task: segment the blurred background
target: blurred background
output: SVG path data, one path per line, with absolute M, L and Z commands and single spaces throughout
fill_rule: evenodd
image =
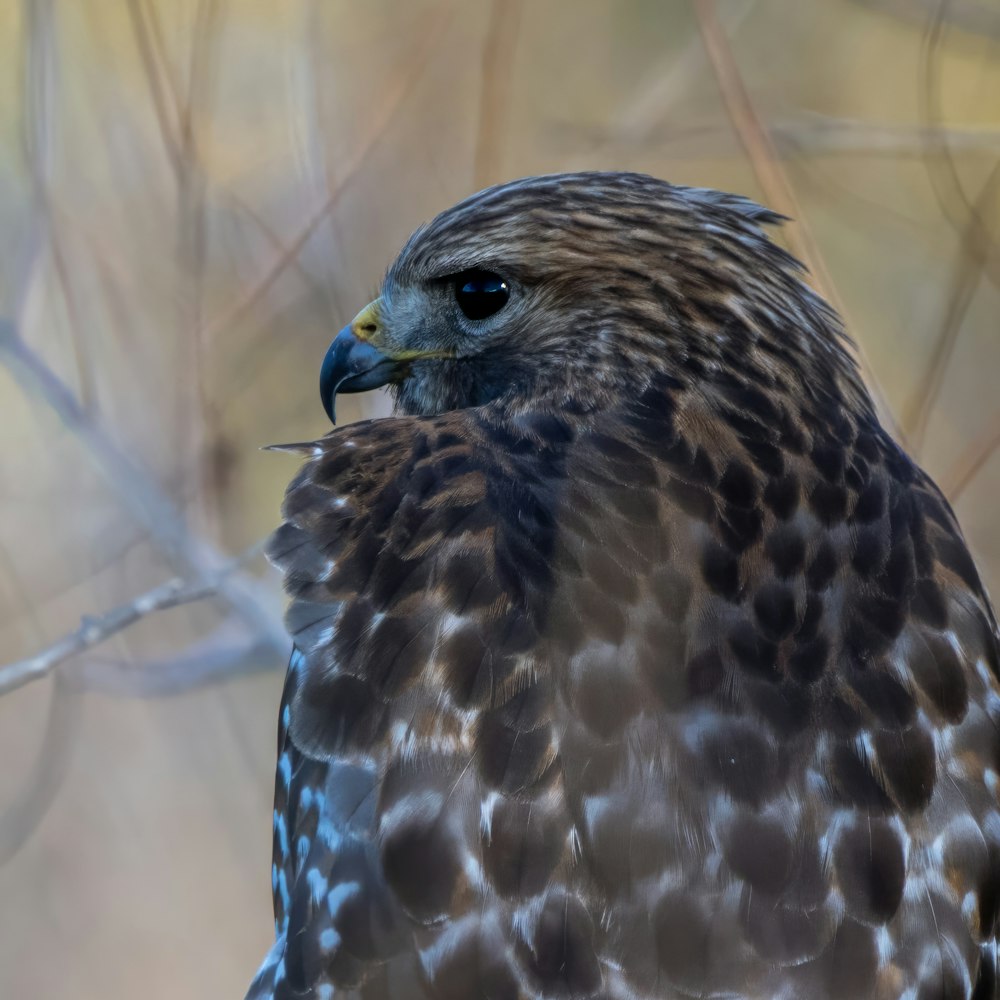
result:
M 272 936 L 268 858 L 276 712 L 286 655 L 279 580 L 258 555 L 298 461 L 260 446 L 318 436 L 328 429 L 316 392 L 320 360 L 333 333 L 370 299 L 386 266 L 413 227 L 482 185 L 522 175 L 572 169 L 627 169 L 748 194 L 797 219 L 777 236 L 810 263 L 814 283 L 844 312 L 887 420 L 952 498 L 988 583 L 1000 585 L 1000 181 L 1000 4 L 995 0 L 692 0 L 19 0 L 0 8 L 0 760 L 0 997 L 112 1000 L 241 997 Z M 384 397 L 342 399 L 344 418 L 388 412 Z

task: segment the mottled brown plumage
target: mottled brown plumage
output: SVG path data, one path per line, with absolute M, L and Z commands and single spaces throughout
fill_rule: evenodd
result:
M 995 619 L 953 515 L 940 493 L 880 427 L 832 312 L 799 281 L 796 264 L 760 232 L 777 217 L 743 199 L 625 174 L 579 174 L 523 180 L 475 195 L 415 234 L 388 273 L 378 310 L 352 329 L 392 359 L 400 416 L 343 427 L 305 448 L 310 460 L 291 485 L 270 554 L 286 574 L 294 652 L 282 707 L 275 814 L 275 942 L 250 997 L 478 998 L 561 997 L 996 998 L 1000 870 L 998 641 Z M 511 298 L 490 317 L 470 322 L 456 307 L 454 276 L 474 269 L 503 277 Z

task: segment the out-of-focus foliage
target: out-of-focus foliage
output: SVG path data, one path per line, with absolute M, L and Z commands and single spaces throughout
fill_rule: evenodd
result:
M 793 192 L 801 220 L 894 418 L 928 469 L 950 492 L 989 582 L 1000 585 L 999 457 L 989 458 L 1000 433 L 1000 10 L 989 2 L 720 0 L 714 11 L 775 160 L 748 157 L 746 112 L 705 54 L 706 5 L 635 0 L 367 0 L 25 0 L 0 5 L 0 641 L 4 662 L 30 656 L 77 627 L 81 615 L 120 605 L 172 575 L 196 578 L 250 547 L 270 530 L 295 460 L 258 447 L 325 431 L 317 390 L 319 362 L 331 335 L 369 299 L 395 250 L 414 226 L 483 184 L 529 173 L 588 168 L 644 170 L 671 180 L 763 196 L 760 178 L 776 170 Z M 269 828 L 274 719 L 283 664 L 278 583 L 259 560 L 248 560 L 213 600 L 152 616 L 0 701 L 0 997 L 239 997 L 269 941 Z M 384 398 L 344 400 L 344 419 L 387 411 Z

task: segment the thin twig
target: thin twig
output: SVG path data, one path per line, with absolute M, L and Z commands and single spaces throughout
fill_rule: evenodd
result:
M 99 615 L 85 617 L 78 628 L 60 639 L 44 650 L 28 658 L 0 667 L 0 696 L 48 675 L 60 664 L 101 643 L 153 613 L 204 600 L 218 595 L 226 579 L 245 564 L 248 558 L 260 551 L 262 545 L 257 545 L 247 553 L 231 562 L 215 573 L 193 582 L 175 578 L 157 586 L 126 603 Z
M 168 51 L 155 5 L 139 0 L 131 0 L 133 29 L 160 128 L 162 141 L 174 166 L 177 189 L 177 312 L 182 343 L 190 339 L 187 382 L 194 394 L 194 407 L 183 393 L 178 395 L 177 423 L 183 440 L 183 426 L 187 426 L 203 484 L 212 482 L 213 443 L 218 437 L 218 412 L 205 378 L 204 283 L 206 246 L 205 196 L 208 180 L 201 165 L 197 141 L 197 111 L 206 101 L 211 88 L 212 50 L 219 34 L 220 4 L 217 0 L 200 0 L 196 10 L 187 77 L 187 89 L 183 94 Z M 206 487 L 198 493 L 206 522 L 213 521 L 215 491 Z
M 694 0 L 694 8 L 705 47 L 733 126 L 745 149 L 768 206 L 793 220 L 787 234 L 790 249 L 807 267 L 819 292 L 830 302 L 848 326 L 846 310 L 826 266 L 818 245 L 812 235 L 766 128 L 756 111 L 716 12 L 714 0 Z M 884 420 L 899 438 L 903 436 L 891 413 L 880 385 L 860 343 L 852 339 L 852 346 Z
M 695 0 L 694 6 L 706 51 L 717 79 L 730 120 L 746 152 L 767 205 L 793 220 L 787 231 L 790 248 L 807 266 L 820 291 L 840 310 L 838 296 L 816 243 L 804 221 L 799 203 L 782 167 L 768 131 L 759 117 L 743 81 L 728 41 L 716 14 L 714 0 Z
M 415 51 L 412 61 L 398 73 L 388 89 L 388 94 L 373 118 L 371 128 L 338 175 L 337 186 L 314 212 L 287 245 L 286 251 L 278 256 L 267 270 L 250 289 L 206 325 L 206 336 L 210 338 L 237 322 L 257 304 L 299 253 L 334 208 L 352 179 L 362 167 L 413 89 L 415 82 L 422 73 L 443 33 L 443 29 L 457 0 L 443 0 L 438 7 Z
M 90 230 L 82 218 L 73 211 L 72 206 L 53 204 L 52 209 L 66 232 L 82 241 L 87 251 L 104 274 L 114 285 L 127 286 L 133 281 L 129 263 L 103 240 L 99 234 Z M 249 203 L 234 192 L 225 189 L 212 187 L 212 197 L 228 204 L 234 212 L 243 217 L 257 229 L 264 242 L 277 254 L 285 254 L 289 249 L 267 221 Z M 320 279 L 306 268 L 301 259 L 293 258 L 289 265 L 312 292 L 321 296 L 326 290 Z M 240 238 L 242 245 L 246 245 L 246 238 L 241 231 Z M 205 179 L 211 184 L 211 177 Z
M 270 267 L 254 284 L 250 289 L 213 319 L 207 323 L 205 328 L 209 337 L 213 338 L 219 333 L 237 322 L 255 306 L 299 254 L 311 237 L 335 206 L 341 187 L 324 201 L 290 242 L 286 244 L 285 249 L 272 262 Z

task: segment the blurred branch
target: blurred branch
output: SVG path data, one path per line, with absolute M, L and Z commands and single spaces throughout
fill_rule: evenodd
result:
M 36 235 L 31 246 L 28 271 L 22 285 L 25 295 L 31 284 L 31 271 L 40 259 L 42 248 L 47 246 L 64 307 L 79 384 L 82 405 L 87 410 L 95 397 L 93 373 L 88 359 L 86 330 L 80 322 L 78 305 L 62 245 L 50 190 L 56 123 L 54 94 L 56 90 L 58 65 L 54 0 L 25 1 L 25 53 L 22 77 L 23 103 L 23 147 L 36 210 L 35 223 Z
M 747 154 L 768 206 L 793 220 L 787 232 L 790 249 L 808 268 L 818 289 L 830 302 L 847 324 L 846 311 L 826 266 L 819 248 L 804 220 L 803 214 L 766 128 L 758 115 L 744 83 L 727 38 L 716 14 L 714 0 L 694 0 L 694 8 L 705 48 L 717 80 L 727 112 Z M 884 419 L 899 437 L 900 433 L 880 386 L 859 342 L 852 340 L 856 355 Z
M 949 0 L 944 16 L 956 27 L 969 32 L 994 38 L 1000 38 L 1000 12 L 994 0 Z M 928 15 L 934 15 L 942 9 L 939 0 L 854 0 L 862 5 L 889 14 L 911 20 L 923 22 Z
M 254 307 L 298 255 L 314 233 L 334 207 L 340 190 L 340 188 L 328 197 L 325 201 L 312 215 L 282 252 L 277 255 L 267 270 L 250 289 L 206 325 L 208 335 L 213 337 L 223 330 L 236 323 Z
M 129 0 L 133 10 L 133 27 L 143 60 L 146 77 L 154 103 L 161 102 L 164 110 L 157 115 L 163 141 L 172 157 L 180 157 L 183 151 L 193 149 L 194 141 L 194 128 L 192 122 L 192 97 L 185 102 L 180 93 L 180 87 L 169 58 L 156 4 L 146 5 L 145 14 L 139 0 Z M 257 211 L 237 194 L 226 189 L 216 192 L 255 224 L 271 247 L 281 255 L 288 251 L 280 238 Z M 198 45 L 192 55 L 190 94 L 197 95 L 203 88 L 202 82 L 207 70 L 198 67 L 206 61 L 205 45 Z M 316 291 L 324 291 L 323 286 L 296 260 L 294 265 L 306 284 Z M 200 14 L 213 26 L 218 16 L 214 3 L 210 11 Z M 170 97 L 170 109 L 168 114 L 165 97 Z M 177 122 L 175 127 L 170 125 L 171 119 Z
M 477 190 L 500 180 L 497 171 L 501 159 L 507 114 L 509 109 L 511 74 L 522 10 L 521 0 L 493 0 L 483 47 L 480 99 L 474 165 L 474 183 Z
M 801 209 L 766 128 L 758 115 L 741 76 L 730 46 L 716 15 L 714 0 L 694 0 L 694 6 L 704 44 L 721 91 L 727 112 L 748 157 L 768 206 L 793 220 L 787 231 L 790 248 L 808 267 L 820 291 L 840 311 L 840 301 L 817 245 L 803 219 Z
M 184 650 L 163 659 L 147 659 L 138 664 L 118 660 L 87 657 L 72 671 L 60 673 L 74 688 L 118 698 L 142 698 L 171 696 L 255 670 L 274 667 L 277 655 L 267 644 L 249 635 L 239 621 L 230 616 L 207 636 L 194 642 Z
M 133 29 L 163 143 L 174 169 L 178 204 L 177 212 L 178 226 L 176 243 L 178 320 L 182 336 L 179 341 L 189 347 L 187 387 L 192 391 L 194 405 L 184 392 L 177 395 L 176 423 L 187 428 L 178 437 L 190 441 L 196 454 L 201 483 L 206 486 L 198 493 L 206 519 L 214 516 L 217 491 L 211 487 L 218 471 L 214 446 L 218 437 L 218 413 L 205 376 L 206 342 L 203 311 L 206 244 L 205 194 L 207 179 L 201 166 L 196 136 L 196 111 L 208 100 L 214 63 L 211 53 L 218 40 L 221 13 L 219 0 L 198 0 L 189 58 L 186 89 L 183 94 L 168 54 L 156 6 L 143 0 L 128 0 Z
M 150 614 L 217 596 L 223 581 L 263 548 L 259 543 L 223 568 L 215 578 L 191 584 L 175 578 L 110 611 L 83 620 L 79 628 L 34 656 L 0 668 L 0 697 L 32 681 L 54 674 L 55 680 L 41 747 L 13 802 L 0 815 L 0 866 L 16 853 L 45 817 L 63 780 L 79 728 L 79 702 L 72 696 L 84 690 L 122 697 L 145 697 L 175 694 L 275 662 L 274 645 L 258 634 L 247 635 L 245 625 L 233 614 L 207 637 L 194 643 L 178 655 L 162 661 L 148 661 L 139 667 L 113 662 L 83 662 L 72 673 L 58 669 L 62 663 L 102 643 Z M 243 634 L 239 642 L 232 635 L 238 628 Z
M 0 866 L 6 864 L 26 842 L 45 817 L 65 777 L 80 728 L 81 717 L 79 700 L 61 674 L 57 671 L 50 700 L 40 747 L 31 765 L 22 769 L 24 773 L 19 788 L 0 815 Z
M 90 415 L 85 413 L 67 386 L 21 338 L 12 323 L 0 318 L 0 358 L 24 389 L 44 401 L 81 443 L 108 484 L 137 521 L 145 527 L 153 541 L 179 573 L 195 585 L 215 581 L 218 596 L 226 601 L 248 626 L 263 635 L 272 647 L 283 651 L 287 649 L 287 638 L 280 619 L 258 595 L 255 586 L 234 573 L 223 573 L 224 559 L 210 544 L 190 531 L 182 517 L 148 471 L 114 443 Z
M 141 60 L 145 69 L 145 74 L 156 119 L 164 149 L 176 176 L 179 177 L 183 169 L 181 155 L 173 138 L 180 127 L 180 123 L 171 119 L 171 112 L 176 120 L 180 109 L 175 102 L 173 109 L 168 107 L 163 80 L 159 71 L 154 36 L 144 12 L 142 0 L 128 0 L 127 4 Z
M 926 157 L 929 142 L 943 137 L 951 149 L 966 152 L 1000 152 L 1000 129 L 974 125 L 920 126 L 845 118 L 813 112 L 806 112 L 768 123 L 768 132 L 775 150 L 782 159 L 795 155 L 860 155 L 902 157 Z M 733 150 L 732 125 L 708 121 L 702 123 L 679 125 L 660 123 L 635 131 L 615 125 L 611 128 L 575 125 L 569 122 L 555 123 L 550 130 L 551 134 L 596 148 L 664 148 L 674 159 L 687 155 L 700 158 L 710 155 L 726 155 Z
M 103 642 L 151 614 L 216 596 L 227 578 L 262 548 L 262 542 L 217 572 L 192 583 L 176 577 L 136 597 L 132 601 L 99 615 L 85 617 L 78 628 L 34 656 L 0 667 L 0 696 L 48 675 L 61 663 Z
M 982 272 L 995 287 L 1000 287 L 1000 248 L 982 219 L 978 206 L 971 204 L 958 171 L 949 141 L 949 132 L 944 127 L 944 115 L 941 103 L 942 88 L 940 55 L 943 46 L 945 20 L 955 5 L 949 0 L 935 0 L 925 34 L 920 70 L 919 100 L 921 118 L 929 137 L 923 158 L 933 192 L 946 219 L 961 239 L 967 239 L 966 234 L 983 247 Z
M 686 86 L 691 82 L 698 86 L 704 59 L 703 48 L 685 43 L 678 51 L 675 47 L 667 50 L 644 76 L 649 83 L 640 87 L 627 106 L 614 115 L 608 137 L 614 145 L 645 146 L 653 138 L 671 109 L 684 99 Z M 723 30 L 728 37 L 732 35 L 757 6 L 758 0 L 742 0 L 742 4 L 732 2 L 726 3 L 720 14 Z M 716 134 L 732 137 L 731 125 L 724 130 L 719 128 Z M 703 135 L 699 128 L 690 131 Z
M 206 181 L 196 140 L 197 115 L 203 105 L 207 105 L 212 81 L 212 52 L 218 43 L 220 18 L 217 0 L 198 0 L 191 50 L 187 92 L 180 119 L 180 137 L 184 168 L 181 174 L 178 194 L 177 267 L 178 286 L 177 307 L 178 334 L 183 337 L 190 330 L 190 379 L 195 405 L 178 413 L 179 422 L 187 422 L 200 484 L 198 498 L 207 528 L 217 527 L 219 492 L 218 486 L 225 481 L 226 467 L 218 460 L 225 451 L 217 405 L 208 383 L 206 364 L 208 340 L 205 334 L 204 284 L 207 252 Z M 184 406 L 184 397 L 178 393 L 178 401 Z
M 356 173 L 360 170 L 414 88 L 416 82 L 424 71 L 457 0 L 443 0 L 437 6 L 434 16 L 430 18 L 426 31 L 413 49 L 414 53 L 395 74 L 387 90 L 387 95 L 374 115 L 370 129 L 339 174 L 336 186 L 287 245 L 287 249 L 275 259 L 267 270 L 249 290 L 206 325 L 206 334 L 209 338 L 238 321 L 256 305 L 299 253 L 335 206 Z
M 941 489 L 952 503 L 956 502 L 975 477 L 1000 447 L 1000 415 L 998 415 L 985 432 L 977 438 L 940 479 Z
M 323 12 L 329 8 L 322 0 L 307 0 L 303 9 L 303 25 L 307 55 L 302 64 L 302 98 L 292 101 L 303 110 L 304 123 L 293 131 L 296 152 L 303 180 L 302 189 L 307 204 L 314 204 L 332 197 L 338 186 L 330 153 L 337 147 L 336 139 L 330 133 L 328 120 L 331 107 L 337 107 L 336 98 L 331 94 L 326 75 L 330 70 L 326 47 L 330 39 L 323 20 Z M 339 256 L 346 249 L 346 242 L 340 238 L 335 213 L 327 216 L 325 239 L 318 254 L 333 274 L 339 269 Z M 335 281 L 324 281 L 317 301 L 323 302 L 334 321 L 342 315 Z M 295 263 L 301 268 L 301 260 Z
M 918 454 L 923 445 L 931 412 L 938 398 L 960 334 L 965 316 L 981 279 L 990 250 L 989 234 L 979 220 L 986 215 L 1000 188 L 1000 160 L 981 189 L 971 212 L 962 239 L 942 330 L 933 349 L 928 367 L 918 386 L 904 417 L 904 422 L 913 450 Z
M 941 61 L 945 21 L 955 10 L 952 0 L 935 0 L 924 36 L 919 89 L 921 116 L 930 136 L 924 159 L 933 192 L 946 219 L 961 237 L 955 275 L 942 330 L 934 347 L 927 370 L 908 408 L 906 424 L 912 430 L 914 445 L 918 451 L 924 440 L 931 412 L 940 392 L 962 328 L 963 320 L 983 275 L 1000 288 L 1000 249 L 986 221 L 1000 182 L 1000 160 L 996 163 L 974 203 L 970 203 L 957 168 L 947 133 L 943 128 Z M 976 446 L 954 466 L 948 477 L 953 484 L 947 493 L 954 496 L 962 491 L 991 453 L 992 447 L 987 439 L 987 445 L 978 451 Z
M 905 125 L 841 118 L 814 113 L 809 113 L 788 121 L 773 125 L 771 131 L 778 145 L 787 152 L 811 152 L 905 156 L 924 156 L 931 138 L 943 138 L 951 147 L 965 151 L 1000 151 L 1000 130 L 976 125 L 935 127 Z
M 219 37 L 219 28 L 222 15 L 223 0 L 200 0 L 197 8 L 189 66 L 187 94 L 180 120 L 180 134 L 184 148 L 193 152 L 195 144 L 195 123 L 194 114 L 197 106 L 211 90 L 211 77 L 217 63 L 212 57 L 212 50 Z

